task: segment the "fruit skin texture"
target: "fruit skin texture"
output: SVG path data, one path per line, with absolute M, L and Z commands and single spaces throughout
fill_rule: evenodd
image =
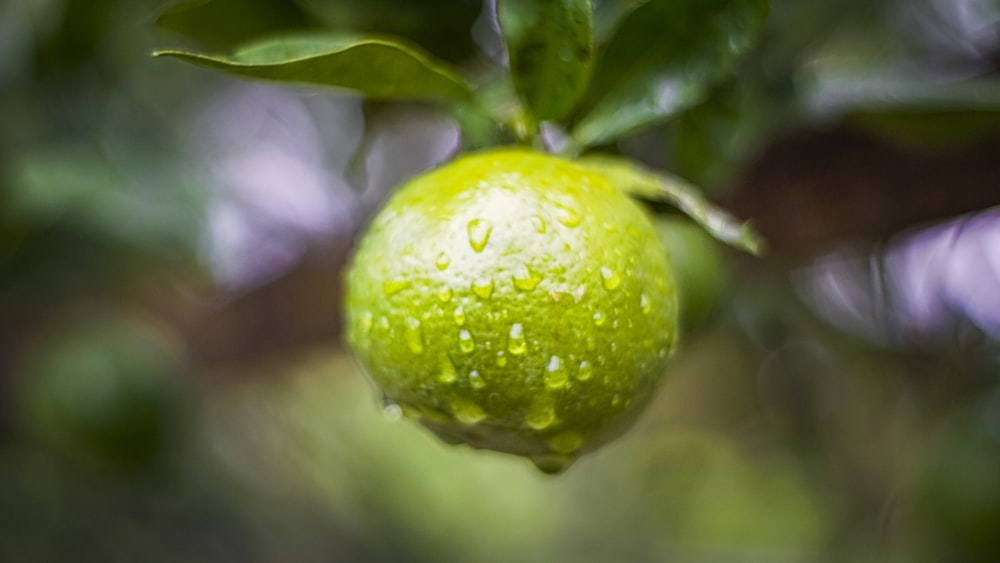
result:
M 601 176 L 560 158 L 520 149 L 499 149 L 463 157 L 413 180 L 396 193 L 376 218 L 357 249 L 347 277 L 347 338 L 357 356 L 388 402 L 395 403 L 446 441 L 526 456 L 545 472 L 560 472 L 579 456 L 617 437 L 633 423 L 661 380 L 674 344 L 677 321 L 677 297 L 666 252 L 643 210 Z

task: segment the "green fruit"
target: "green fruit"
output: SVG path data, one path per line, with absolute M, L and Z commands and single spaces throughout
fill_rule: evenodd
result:
M 655 224 L 661 240 L 667 248 L 672 269 L 674 273 L 679 297 L 679 316 L 682 326 L 689 328 L 700 326 L 711 318 L 721 297 L 725 294 L 728 276 L 728 272 L 721 250 L 721 245 L 699 226 L 685 219 L 673 218 L 661 218 Z
M 166 330 L 123 312 L 102 310 L 62 320 L 58 326 L 41 334 L 19 364 L 16 391 L 20 425 L 27 433 L 58 452 L 79 459 L 121 467 L 137 467 L 151 462 L 161 454 L 171 425 L 179 393 L 180 351 Z
M 413 180 L 397 193 L 375 219 L 359 247 L 348 274 L 347 317 L 348 341 L 385 397 L 447 441 L 530 457 L 543 472 L 559 472 L 582 454 L 614 439 L 632 424 L 660 382 L 676 338 L 677 298 L 666 252 L 644 211 L 601 176 L 560 158 L 517 149 L 501 149 L 465 157 Z

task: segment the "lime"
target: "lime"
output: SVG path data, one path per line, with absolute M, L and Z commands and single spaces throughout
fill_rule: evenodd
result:
M 445 440 L 529 457 L 544 472 L 560 472 L 577 458 L 620 435 L 635 421 L 661 380 L 675 340 L 677 328 L 677 296 L 667 254 L 645 212 L 604 177 L 561 158 L 521 149 L 498 149 L 466 156 L 417 178 L 400 189 L 376 217 L 354 255 L 347 279 L 347 340 L 385 398 Z

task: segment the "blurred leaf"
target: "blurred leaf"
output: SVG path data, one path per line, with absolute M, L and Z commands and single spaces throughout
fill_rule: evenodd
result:
M 595 0 L 593 4 L 594 36 L 596 44 L 604 44 L 613 33 L 623 18 L 648 0 Z
M 254 78 L 353 89 L 370 98 L 382 99 L 460 100 L 470 97 L 469 87 L 451 68 L 418 49 L 395 40 L 369 37 L 365 38 L 328 34 L 310 34 L 278 37 L 250 43 L 240 48 L 233 55 L 212 54 L 170 49 L 156 51 L 153 55 L 174 57 L 193 64 Z
M 422 0 L 418 2 L 407 0 L 296 0 L 297 4 L 332 31 L 395 36 L 404 38 L 426 49 L 436 56 L 452 62 L 467 60 L 476 50 L 472 35 L 473 26 L 482 13 L 484 1 L 478 0 Z
M 259 36 L 283 31 L 313 27 L 312 20 L 292 3 L 284 0 L 193 0 L 166 7 L 156 19 L 156 24 L 162 28 L 208 45 L 221 46 L 234 46 Z
M 671 170 L 705 188 L 708 193 L 715 194 L 724 189 L 752 153 L 778 131 L 796 121 L 798 117 L 793 90 L 787 83 L 756 72 L 741 72 L 738 76 L 713 91 L 710 97 L 702 103 L 678 114 L 667 127 L 668 143 L 668 160 Z
M 574 132 L 574 146 L 584 147 L 605 142 L 643 127 L 663 121 L 703 100 L 709 89 L 732 70 L 736 62 L 753 46 L 768 12 L 768 0 L 651 0 L 636 9 L 623 20 L 617 31 L 599 55 L 587 100 L 590 110 Z
M 897 143 L 938 149 L 977 141 L 1000 132 L 1000 79 L 980 78 L 958 81 L 947 81 L 914 74 L 884 64 L 870 69 L 847 71 L 830 70 L 819 75 L 808 90 L 807 103 L 815 117 L 826 119 L 846 116 L 848 120 L 861 125 Z
M 20 153 L 9 177 L 9 188 L 0 200 L 0 219 L 34 230 L 50 229 L 57 224 L 73 224 L 97 236 L 142 249 L 147 253 L 194 251 L 201 218 L 193 212 L 200 206 L 200 196 L 193 193 L 197 188 L 171 175 L 165 182 L 169 189 L 163 189 L 152 176 L 141 183 L 125 176 L 100 153 L 84 146 L 71 144 L 64 146 L 40 147 Z
M 882 110 L 853 112 L 847 119 L 899 145 L 933 149 L 945 149 L 972 144 L 990 137 L 1000 136 L 1000 107 L 996 110 L 929 109 L 923 110 L 916 108 L 893 110 L 888 109 Z
M 176 420 L 183 364 L 182 351 L 175 335 L 167 328 L 128 311 L 107 306 L 94 306 L 61 316 L 32 340 L 25 357 L 17 366 L 17 396 L 20 407 L 19 419 L 26 432 L 60 452 L 84 460 L 90 460 L 130 469 L 145 467 L 166 452 L 164 447 Z
M 653 201 L 669 202 L 690 217 L 715 238 L 731 246 L 755 255 L 760 255 L 764 252 L 765 242 L 748 223 L 742 223 L 704 198 L 697 188 L 680 178 L 662 172 L 649 170 L 630 160 L 608 155 L 592 155 L 580 159 L 578 163 L 604 176 L 619 189 L 632 196 Z
M 108 37 L 112 32 L 117 0 L 62 0 L 50 15 L 57 17 L 58 21 L 54 27 L 43 25 L 39 26 L 39 30 L 48 28 L 49 33 L 40 35 L 47 38 L 39 45 L 35 70 L 39 76 L 54 74 L 98 58 L 102 50 L 107 47 Z M 45 9 L 39 9 L 36 5 L 34 9 L 44 14 Z
M 900 64 L 884 60 L 881 64 L 869 65 L 865 68 L 847 70 L 819 68 L 816 79 L 805 88 L 806 102 L 817 118 L 826 118 L 853 110 L 935 110 L 940 111 L 975 110 L 1000 111 L 1000 80 L 989 78 L 978 78 L 966 80 L 943 80 L 934 76 L 910 72 L 900 68 Z
M 517 92 L 537 120 L 557 120 L 565 116 L 583 93 L 589 73 L 593 46 L 592 39 L 592 9 L 590 0 L 564 0 L 540 2 L 532 0 L 498 0 L 497 13 L 508 51 L 513 82 Z

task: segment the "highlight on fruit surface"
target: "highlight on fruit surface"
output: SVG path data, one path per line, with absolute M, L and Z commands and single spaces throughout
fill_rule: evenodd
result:
M 660 383 L 677 337 L 677 296 L 667 254 L 644 210 L 602 175 L 565 159 L 521 149 L 497 149 L 464 157 L 421 176 L 401 188 L 376 217 L 354 255 L 347 277 L 347 334 L 349 343 L 385 399 L 447 441 L 529 457 L 544 472 L 561 472 L 576 459 L 621 435 L 638 417 Z

